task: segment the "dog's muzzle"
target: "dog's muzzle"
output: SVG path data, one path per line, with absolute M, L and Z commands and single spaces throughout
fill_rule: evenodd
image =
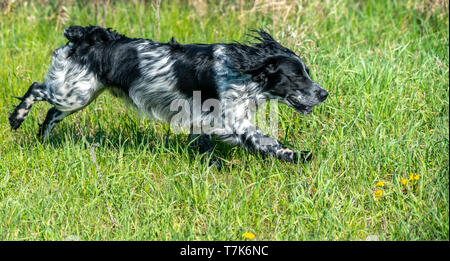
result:
M 291 95 L 287 97 L 288 105 L 295 109 L 298 112 L 305 114 L 311 114 L 313 110 L 313 106 L 314 106 L 318 105 L 326 100 L 328 96 L 328 92 L 324 89 L 320 87 L 319 87 L 315 89 L 317 90 L 312 91 L 312 95 L 306 98 L 302 96 Z
M 313 106 L 311 105 L 306 105 L 300 102 L 296 97 L 292 96 L 291 96 L 287 98 L 287 102 L 288 101 L 290 106 L 296 110 L 298 112 L 305 114 L 311 114 L 313 110 Z

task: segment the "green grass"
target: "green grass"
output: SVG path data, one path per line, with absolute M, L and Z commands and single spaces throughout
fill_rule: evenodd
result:
M 225 1 L 204 5 L 199 1 L 163 2 L 156 16 L 153 3 L 122 2 L 106 5 L 73 1 L 69 4 L 52 1 L 46 6 L 32 1 L 16 3 L 0 13 L 0 109 L 0 240 L 243 240 L 243 232 L 253 232 L 258 240 L 364 240 L 372 234 L 383 240 L 449 240 L 449 24 L 448 1 L 322 1 L 316 0 L 269 5 L 273 1 L 258 1 L 256 5 L 245 1 Z M 173 36 L 182 43 L 246 41 L 249 28 L 266 28 L 283 44 L 298 53 L 310 66 L 313 79 L 329 91 L 330 97 L 309 116 L 301 115 L 280 104 L 279 139 L 290 147 L 314 152 L 315 158 L 309 165 L 290 164 L 249 154 L 242 149 L 218 143 L 214 154 L 224 160 L 224 170 L 209 169 L 203 156 L 186 146 L 186 135 L 167 135 L 169 126 L 139 117 L 109 94 L 103 95 L 87 108 L 59 123 L 48 143 L 38 143 L 35 135 L 50 105 L 44 103 L 36 104 L 19 131 L 10 131 L 7 113 L 17 101 L 11 96 L 23 95 L 33 81 L 42 81 L 48 67 L 52 50 L 66 42 L 62 35 L 63 28 L 72 24 L 99 24 L 114 28 L 127 35 L 167 41 Z M 421 176 L 414 186 L 410 180 L 406 191 L 399 181 L 408 179 L 412 172 Z M 382 198 L 378 200 L 374 197 L 377 181 L 385 181 Z

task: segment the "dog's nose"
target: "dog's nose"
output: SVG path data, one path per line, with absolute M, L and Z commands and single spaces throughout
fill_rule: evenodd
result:
M 316 91 L 317 96 L 320 101 L 321 102 L 322 102 L 327 98 L 328 94 L 328 92 L 327 91 L 323 89 L 318 89 L 320 90 Z

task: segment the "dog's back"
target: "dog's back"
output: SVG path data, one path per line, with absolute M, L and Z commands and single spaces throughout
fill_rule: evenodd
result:
M 189 52 L 193 47 L 186 47 L 187 51 L 173 39 L 168 43 L 159 43 L 151 40 L 126 37 L 111 30 L 96 26 L 83 27 L 79 26 L 71 26 L 64 31 L 64 36 L 70 41 L 53 52 L 51 64 L 44 82 L 33 84 L 16 109 L 10 116 L 10 122 L 13 129 L 18 128 L 25 118 L 35 101 L 47 101 L 55 106 L 48 114 L 39 134 L 47 138 L 52 127 L 64 117 L 85 107 L 99 95 L 104 89 L 109 89 L 113 95 L 123 98 L 130 104 L 148 116 L 161 120 L 168 121 L 175 112 L 170 111 L 170 103 L 177 98 L 189 99 L 192 95 L 192 91 L 199 88 L 203 88 L 204 94 L 211 94 L 218 98 L 210 81 L 205 81 L 202 72 L 198 73 L 194 67 L 202 66 L 211 73 L 213 69 L 211 64 L 199 64 L 195 62 L 200 55 L 196 52 Z

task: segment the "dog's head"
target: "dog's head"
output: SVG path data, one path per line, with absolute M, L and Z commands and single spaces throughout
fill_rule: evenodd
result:
M 256 77 L 263 81 L 263 91 L 266 97 L 277 100 L 293 108 L 297 111 L 304 114 L 311 114 L 313 107 L 323 102 L 328 97 L 328 92 L 310 78 L 308 67 L 297 57 L 277 55 L 268 58 L 261 67 L 260 71 Z
M 308 67 L 303 62 L 296 54 L 276 41 L 272 36 L 263 30 L 258 31 L 253 31 L 259 35 L 253 37 L 259 41 L 251 46 L 235 45 L 236 49 L 231 54 L 235 70 L 252 75 L 253 81 L 258 82 L 264 96 L 270 99 L 275 99 L 293 108 L 301 113 L 308 114 L 312 113 L 312 107 L 322 103 L 327 98 L 328 92 L 310 78 Z

